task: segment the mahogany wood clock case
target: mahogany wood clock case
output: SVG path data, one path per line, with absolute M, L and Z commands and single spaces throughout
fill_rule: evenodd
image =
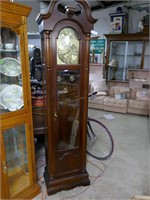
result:
M 87 130 L 86 126 L 87 120 L 88 91 L 89 69 L 89 49 L 90 33 L 96 20 L 92 17 L 89 6 L 85 0 L 72 2 L 74 4 L 64 6 L 61 1 L 52 0 L 49 6 L 47 14 L 39 14 L 36 20 L 39 25 L 41 35 L 42 51 L 43 75 L 43 84 L 45 96 L 45 105 L 46 145 L 46 165 L 44 175 L 48 193 L 49 195 L 65 189 L 70 189 L 77 186 L 90 184 L 89 178 L 86 169 L 86 140 Z

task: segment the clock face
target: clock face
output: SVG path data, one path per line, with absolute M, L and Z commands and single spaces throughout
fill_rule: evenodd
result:
M 65 28 L 60 31 L 59 36 L 57 40 L 57 64 L 79 64 L 79 42 L 76 31 L 74 29 L 70 28 Z

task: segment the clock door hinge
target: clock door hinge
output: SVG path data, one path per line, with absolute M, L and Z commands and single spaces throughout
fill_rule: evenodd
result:
M 28 98 L 27 103 L 29 107 L 30 103 L 29 99 Z
M 7 172 L 7 169 L 5 161 L 3 161 L 2 164 L 2 169 L 4 174 L 8 173 Z
M 31 132 L 31 125 L 29 125 L 29 129 Z
M 25 35 L 23 31 L 23 40 L 25 40 Z

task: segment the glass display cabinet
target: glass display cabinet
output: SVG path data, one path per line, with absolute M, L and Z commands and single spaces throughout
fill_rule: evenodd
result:
M 107 80 L 114 80 L 114 72 L 115 74 L 115 80 L 121 81 L 125 81 L 128 80 L 127 73 L 129 69 L 148 69 L 149 67 L 149 35 L 145 33 L 136 33 L 138 34 L 132 33 L 128 33 L 130 34 L 111 34 L 105 35 L 107 40 L 107 51 L 106 60 Z M 113 65 L 112 67 L 111 65 L 111 61 L 114 60 L 115 58 L 116 63 L 115 70 Z
M 45 121 L 46 127 L 45 131 L 46 139 L 46 165 L 44 175 L 48 193 L 49 195 L 65 189 L 70 189 L 77 186 L 86 185 L 90 183 L 87 171 L 86 170 L 86 153 L 87 117 L 89 74 L 89 65 L 90 33 L 96 20 L 92 18 L 89 6 L 85 0 L 81 1 L 71 2 L 71 6 L 62 4 L 62 1 L 52 0 L 49 6 L 48 12 L 45 14 L 40 14 L 37 18 L 37 22 L 39 25 L 41 35 L 43 72 L 43 85 L 45 97 Z
M 40 191 L 40 189 L 36 182 L 36 177 L 34 147 L 34 143 L 32 121 L 30 85 L 29 65 L 28 61 L 27 30 L 27 24 L 26 17 L 30 14 L 31 8 L 16 3 L 6 2 L 0 2 L 0 11 L 1 15 L 0 22 L 1 29 L 0 30 L 0 75 L 1 79 L 0 88 L 0 104 L 1 130 L 0 139 L 1 143 L 0 147 L 1 159 L 1 192 L 1 199 L 30 199 L 37 195 Z

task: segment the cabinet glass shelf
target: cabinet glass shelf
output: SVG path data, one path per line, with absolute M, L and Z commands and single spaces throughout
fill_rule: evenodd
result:
M 127 56 L 141 56 L 143 54 L 127 54 Z M 123 54 L 112 54 L 112 56 L 126 56 Z
M 0 49 L 0 53 L 18 53 L 20 51 L 18 50 L 10 50 Z

